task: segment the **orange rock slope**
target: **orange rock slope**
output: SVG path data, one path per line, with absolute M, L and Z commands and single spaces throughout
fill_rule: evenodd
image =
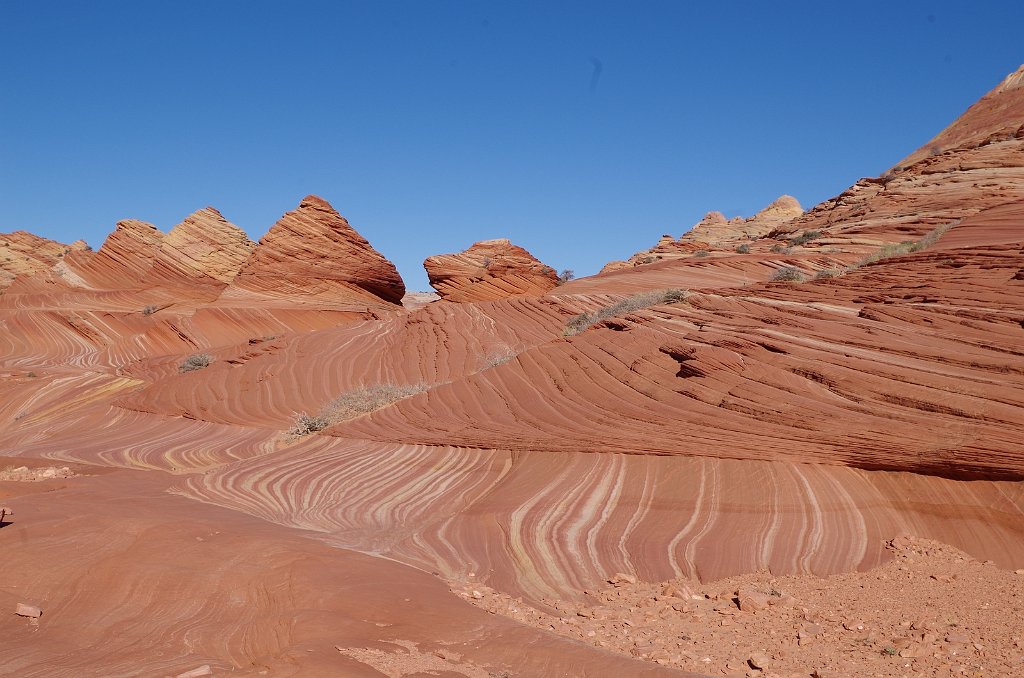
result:
M 0 537 L 5 556 L 0 605 L 40 607 L 40 618 L 15 617 L 0 639 L 7 669 L 25 675 L 176 675 L 207 664 L 216 675 L 531 675 L 695 675 L 711 668 L 679 637 L 669 653 L 624 641 L 628 623 L 598 629 L 617 637 L 605 645 L 575 642 L 555 613 L 581 608 L 610 579 L 702 582 L 767 570 L 774 576 L 856 572 L 884 564 L 894 555 L 884 544 L 901 533 L 938 540 L 1003 568 L 1024 568 L 1024 230 L 1024 159 L 1016 131 L 1024 121 L 1017 80 L 1012 77 L 943 133 L 951 146 L 881 179 L 868 181 L 738 249 L 710 220 L 699 237 L 731 244 L 555 286 L 542 264 L 503 241 L 481 243 L 464 253 L 432 258 L 443 303 L 398 305 L 404 289 L 393 267 L 322 200 L 309 197 L 254 246 L 212 210 L 199 211 L 165 236 L 142 222 L 122 222 L 98 253 L 68 253 L 48 270 L 21 273 L 0 298 L 0 452 L 14 470 L 0 477 L 0 502 L 15 511 Z M 471 605 L 448 587 L 475 601 L 501 597 L 502 616 Z

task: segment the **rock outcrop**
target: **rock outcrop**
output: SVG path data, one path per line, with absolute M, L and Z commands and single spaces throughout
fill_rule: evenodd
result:
M 36 273 L 47 270 L 56 264 L 72 249 L 83 249 L 84 243 L 77 247 L 78 243 L 70 246 L 21 230 L 6 234 L 0 234 L 0 289 L 6 287 L 16 276 Z
M 376 250 L 326 200 L 310 195 L 303 199 L 297 209 L 284 215 L 259 242 L 224 295 L 225 300 L 250 295 L 301 302 L 314 300 L 323 304 L 347 303 L 354 299 L 400 304 L 405 292 L 405 286 L 394 265 Z
M 495 239 L 478 242 L 461 253 L 437 255 L 427 258 L 424 263 L 429 281 L 443 300 L 462 303 L 493 300 L 522 295 L 541 295 L 553 289 L 560 281 L 554 269 L 544 264 L 523 248 L 512 244 L 508 239 Z
M 601 270 L 605 273 L 655 262 L 695 256 L 698 252 L 731 251 L 739 244 L 762 237 L 771 232 L 779 230 L 804 213 L 798 201 L 790 195 L 782 195 L 750 218 L 736 217 L 728 219 L 719 211 L 708 212 L 696 225 L 676 240 L 670 235 L 663 235 L 657 244 L 649 250 L 636 253 L 625 262 L 610 262 Z
M 240 228 L 229 222 L 215 208 L 209 207 L 192 214 L 175 227 L 163 238 L 152 265 L 149 278 L 155 284 L 162 282 L 192 284 L 204 282 L 219 284 L 227 284 L 232 280 L 252 253 L 255 245 Z
M 782 195 L 750 218 L 737 217 L 727 220 L 721 212 L 710 212 L 697 224 L 679 239 L 683 242 L 709 242 L 717 244 L 721 243 L 732 245 L 735 241 L 759 238 L 787 224 L 804 213 L 800 203 L 792 196 Z
M 165 235 L 152 224 L 134 219 L 119 221 L 114 229 L 97 252 L 72 252 L 65 256 L 59 271 L 65 281 L 72 286 L 96 289 L 123 289 L 148 284 L 147 277 Z

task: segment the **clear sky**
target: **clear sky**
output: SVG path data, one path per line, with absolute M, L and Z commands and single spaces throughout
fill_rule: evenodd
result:
M 96 248 L 120 218 L 143 218 L 166 231 L 194 210 L 211 204 L 256 239 L 309 192 L 327 198 L 379 251 L 396 263 L 411 290 L 428 288 L 421 261 L 431 254 L 463 250 L 476 240 L 507 236 L 553 266 L 585 274 L 654 244 L 662 233 L 681 234 L 710 209 L 746 217 L 785 192 L 809 206 L 836 194 L 860 177 L 878 175 L 936 133 L 1024 61 L 1024 2 L 536 2 L 454 2 L 80 1 L 0 0 L 0 233 L 23 228 L 67 243 L 82 236 Z

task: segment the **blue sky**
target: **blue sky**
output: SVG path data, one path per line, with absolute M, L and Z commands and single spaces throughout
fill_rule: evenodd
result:
M 0 0 L 0 233 L 23 228 L 67 243 L 81 237 L 98 247 L 119 218 L 140 218 L 168 230 L 193 210 L 212 204 L 256 239 L 309 192 L 325 197 L 399 269 L 411 290 L 427 288 L 421 260 L 432 254 L 462 250 L 476 240 L 507 236 L 551 265 L 585 275 L 653 244 L 662 233 L 682 234 L 709 209 L 748 216 L 784 192 L 794 195 L 807 207 L 836 194 L 862 176 L 878 175 L 927 140 L 1024 61 L 1024 2 L 767 3 L 637 2 L 201 2 Z

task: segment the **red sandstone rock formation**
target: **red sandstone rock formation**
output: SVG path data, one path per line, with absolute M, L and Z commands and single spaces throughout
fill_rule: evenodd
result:
M 240 228 L 229 222 L 214 208 L 209 207 L 194 213 L 172 229 L 163 239 L 157 252 L 147 279 L 154 285 L 162 283 L 181 284 L 194 284 L 202 282 L 226 284 L 232 280 L 249 257 L 255 245 Z
M 935 227 L 951 223 L 993 206 L 1024 198 L 1024 70 L 1022 66 L 934 138 L 880 177 L 862 179 L 840 195 L 824 202 L 800 217 L 777 229 L 778 233 L 825 229 L 848 240 L 878 243 L 918 238 Z
M 789 574 L 828 574 L 873 568 L 895 557 L 886 543 L 904 532 L 935 539 L 1008 569 L 1024 568 L 1024 374 L 1020 362 L 1024 291 L 1024 197 L 1019 197 L 1020 138 L 1004 134 L 1024 122 L 1017 79 L 1011 78 L 939 137 L 962 146 L 916 160 L 888 182 L 866 182 L 781 229 L 828 231 L 813 247 L 754 240 L 747 254 L 719 247 L 706 257 L 684 256 L 570 282 L 540 297 L 494 280 L 452 283 L 451 295 L 521 291 L 497 300 L 397 306 L 398 276 L 327 204 L 311 197 L 274 227 L 217 299 L 245 244 L 210 211 L 171 238 L 139 222 L 123 222 L 96 254 L 70 253 L 52 274 L 21 275 L 0 297 L 0 412 L 1 500 L 15 511 L 0 534 L 5 561 L 0 606 L 26 601 L 47 610 L 37 623 L 16 616 L 0 638 L 5 670 L 26 675 L 177 675 L 207 664 L 215 671 L 372 676 L 402 661 L 406 673 L 635 676 L 742 670 L 706 633 L 684 641 L 691 620 L 778 616 L 778 627 L 739 619 L 722 646 L 760 646 L 767 627 L 801 642 L 778 669 L 788 671 L 821 640 L 852 657 L 849 639 L 917 654 L 937 671 L 939 650 L 968 647 L 970 626 L 994 615 L 961 615 L 947 569 L 965 558 L 920 554 L 842 585 L 851 595 L 887 576 L 913 578 L 914 592 L 961 626 L 941 641 L 922 621 L 919 638 L 870 638 L 857 619 L 819 619 L 829 581 L 807 584 L 802 613 L 790 601 L 753 612 L 731 603 L 732 593 Z M 391 386 L 409 395 L 304 435 L 288 434 L 301 412 L 313 419 L 340 397 Z M 954 215 L 963 219 L 931 244 L 856 263 L 881 243 L 914 238 Z M 570 337 L 563 332 L 570 320 L 664 287 L 692 289 L 645 305 L 625 303 Z M 715 601 L 685 601 L 675 591 L 713 591 L 718 578 L 747 573 L 748 578 Z M 797 283 L 768 280 L 783 265 L 837 274 Z M 988 639 L 966 662 L 1011 656 Z M 650 621 L 662 619 L 678 646 L 659 648 Z M 447 265 L 471 278 L 476 255 L 463 254 Z M 210 354 L 207 368 L 183 372 L 180 365 L 194 353 Z M 201 253 L 228 241 L 240 246 L 208 260 Z M 745 650 L 740 660 L 765 665 L 774 658 Z M 873 674 L 889 667 L 886 656 L 869 660 Z M 649 587 L 656 581 L 678 582 L 674 592 Z M 620 655 L 584 645 L 599 638 Z M 450 595 L 449 585 L 482 609 Z M 705 229 L 733 226 L 708 218 Z M 687 656 L 697 646 L 714 657 Z
M 0 234 L 0 289 L 6 288 L 16 276 L 35 273 L 52 268 L 69 250 L 81 248 L 75 245 L 69 246 L 23 231 L 17 231 L 7 234 Z
M 506 239 L 480 241 L 461 253 L 431 256 L 423 262 L 430 282 L 443 300 L 463 303 L 468 302 L 493 300 L 520 295 L 539 295 L 551 290 L 558 284 L 559 280 L 555 270 L 535 258 L 526 250 L 513 244 Z
M 315 196 L 306 196 L 295 210 L 284 215 L 260 241 L 224 295 L 225 302 L 254 296 L 289 301 L 313 300 L 318 303 L 330 305 L 350 303 L 355 299 L 363 302 L 400 304 L 405 292 L 404 284 L 393 264 L 373 248 L 327 201 Z
M 146 277 L 152 266 L 164 236 L 154 225 L 138 220 L 130 219 L 118 222 L 115 231 L 110 234 L 97 252 L 74 252 L 65 257 L 58 271 L 66 281 L 73 286 L 95 289 L 123 289 L 149 284 Z
M 710 212 L 697 224 L 679 239 L 684 242 L 712 242 L 733 245 L 733 241 L 759 238 L 774 230 L 779 229 L 804 213 L 803 208 L 793 196 L 782 195 L 750 218 L 737 217 L 727 221 L 722 212 Z
M 750 218 L 736 217 L 728 220 L 721 212 L 714 211 L 707 213 L 702 220 L 677 240 L 670 235 L 663 235 L 654 248 L 634 254 L 627 262 L 609 262 L 600 272 L 607 273 L 635 266 L 650 264 L 661 261 L 702 255 L 715 251 L 732 252 L 735 247 L 783 228 L 794 219 L 804 213 L 798 201 L 791 196 L 783 195 Z

